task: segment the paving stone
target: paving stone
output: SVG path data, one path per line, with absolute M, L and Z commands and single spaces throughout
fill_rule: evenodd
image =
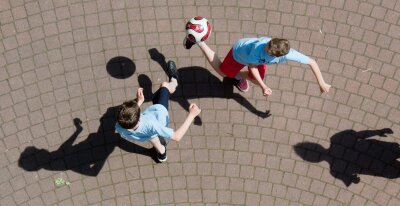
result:
M 386 141 L 394 141 L 399 129 L 397 125 L 399 113 L 398 81 L 400 73 L 395 68 L 400 65 L 398 58 L 399 4 L 387 0 L 370 2 L 344 1 L 318 1 L 314 4 L 288 1 L 131 1 L 92 1 L 67 3 L 62 1 L 26 2 L 20 0 L 0 3 L 0 52 L 0 66 L 6 68 L 0 74 L 0 135 L 3 139 L 0 146 L 4 148 L 0 181 L 3 187 L 1 205 L 69 205 L 73 204 L 142 205 L 232 205 L 259 205 L 266 202 L 279 205 L 339 205 L 343 204 L 380 205 L 398 205 L 397 181 L 380 177 L 361 176 L 361 183 L 346 188 L 332 176 L 327 162 L 311 163 L 304 160 L 294 151 L 293 146 L 303 141 L 316 142 L 329 149 L 333 134 L 347 129 L 392 128 L 395 133 Z M 145 73 L 154 80 L 166 78 L 158 63 L 150 58 L 149 49 L 156 48 L 167 59 L 176 60 L 180 68 L 195 66 L 203 67 L 222 80 L 212 69 L 196 46 L 189 52 L 182 47 L 183 25 L 194 13 L 208 18 L 213 28 L 208 44 L 223 58 L 238 38 L 260 36 L 280 37 L 289 39 L 293 48 L 317 60 L 326 82 L 334 86 L 327 95 L 321 95 L 311 70 L 296 63 L 282 64 L 269 67 L 267 83 L 275 92 L 267 100 L 253 87 L 249 93 L 219 89 L 220 84 L 212 84 L 210 79 L 198 86 L 198 91 L 185 91 L 175 95 L 195 95 L 188 101 L 198 103 L 202 109 L 202 125 L 192 126 L 181 143 L 170 143 L 168 163 L 156 164 L 147 154 L 147 148 L 138 147 L 133 151 L 123 149 L 120 142 L 113 146 L 98 175 L 94 177 L 87 177 L 74 168 L 66 171 L 71 183 L 69 187 L 56 188 L 52 180 L 66 169 L 51 171 L 46 166 L 37 172 L 24 171 L 18 164 L 19 155 L 27 147 L 34 145 L 40 151 L 49 151 L 51 155 L 64 155 L 59 147 L 76 131 L 71 120 L 81 118 L 83 130 L 72 146 L 79 149 L 94 134 L 96 138 L 109 137 L 99 120 L 106 109 L 136 95 L 126 88 L 139 86 L 135 76 L 119 80 L 108 75 L 107 60 L 117 56 L 124 56 L 134 61 L 136 76 Z M 178 128 L 188 115 L 177 102 L 171 102 L 170 127 Z M 257 109 L 266 108 L 271 111 L 272 117 L 261 118 L 242 106 L 243 100 L 233 98 L 231 91 L 243 97 Z

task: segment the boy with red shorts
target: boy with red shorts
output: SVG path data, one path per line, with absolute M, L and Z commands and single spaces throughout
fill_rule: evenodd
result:
M 317 63 L 312 59 L 301 53 L 295 50 L 290 48 L 288 40 L 276 38 L 260 37 L 262 38 L 244 38 L 237 41 L 222 62 L 213 50 L 211 50 L 205 42 L 192 42 L 186 37 L 184 41 L 184 45 L 186 49 L 190 49 L 194 44 L 198 45 L 212 66 L 221 76 L 235 78 L 235 85 L 240 91 L 244 92 L 248 91 L 249 87 L 247 79 L 260 86 L 264 96 L 269 96 L 273 91 L 265 85 L 264 80 L 265 73 L 267 68 L 266 64 L 275 64 L 289 60 L 310 65 L 313 72 L 316 77 L 322 93 L 328 92 L 331 86 L 325 82 L 323 78 Z M 246 66 L 249 68 L 248 72 L 241 72 L 239 71 Z

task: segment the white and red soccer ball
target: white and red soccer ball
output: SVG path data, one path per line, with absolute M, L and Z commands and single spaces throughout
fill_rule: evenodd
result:
M 189 20 L 186 25 L 186 31 L 187 37 L 190 41 L 195 42 L 201 42 L 206 40 L 209 36 L 211 32 L 211 26 L 207 19 L 200 16 L 198 16 Z

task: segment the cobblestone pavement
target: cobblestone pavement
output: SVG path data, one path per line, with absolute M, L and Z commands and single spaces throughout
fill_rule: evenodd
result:
M 0 205 L 269 205 L 400 205 L 399 167 L 386 159 L 396 154 L 400 135 L 400 89 L 399 85 L 400 75 L 400 1 L 394 0 L 197 0 L 84 0 L 0 0 Z M 190 18 L 197 15 L 207 17 L 213 25 L 213 31 L 208 43 L 223 58 L 237 38 L 267 35 L 290 39 L 291 46 L 316 59 L 327 82 L 333 85 L 331 92 L 322 96 L 310 69 L 293 62 L 269 66 L 266 81 L 274 93 L 268 99 L 262 96 L 259 88 L 253 86 L 248 93 L 241 93 L 226 83 L 213 72 L 197 46 L 188 51 L 183 48 L 184 24 Z M 182 76 L 182 84 L 171 102 L 171 126 L 177 128 L 186 116 L 187 101 L 198 103 L 202 110 L 201 118 L 180 143 L 169 143 L 168 163 L 158 164 L 153 161 L 150 145 L 121 141 L 112 129 L 112 110 L 126 99 L 133 98 L 139 85 L 144 86 L 147 97 L 167 78 L 162 67 L 166 60 L 175 60 Z M 379 150 L 369 143 L 363 144 L 365 151 L 381 151 L 378 157 L 364 155 L 358 150 L 348 153 L 359 146 L 335 146 L 335 137 L 345 137 L 348 130 L 373 132 L 385 128 L 391 128 L 394 132 L 386 137 L 374 136 L 375 142 L 386 141 L 392 149 Z M 359 183 L 347 184 L 336 171 L 344 173 L 351 169 L 353 160 L 363 169 Z M 373 169 L 375 164 L 381 169 L 380 175 L 368 175 L 367 168 Z M 70 185 L 55 186 L 55 178 L 64 178 Z M 270 110 L 271 116 L 264 115 L 266 110 Z M 307 143 L 315 146 L 300 146 Z

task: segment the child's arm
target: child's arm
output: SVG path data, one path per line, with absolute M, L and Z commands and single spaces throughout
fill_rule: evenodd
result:
M 299 52 L 294 49 L 290 49 L 289 53 L 286 55 L 280 58 L 280 62 L 287 60 L 289 60 L 297 62 L 303 64 L 309 64 L 317 80 L 320 87 L 320 90 L 322 93 L 329 92 L 331 85 L 327 84 L 324 80 L 322 76 L 321 72 L 318 65 L 314 59 L 312 59 L 305 55 Z
M 171 139 L 176 141 L 179 142 L 182 138 L 189 128 L 189 127 L 196 116 L 200 114 L 201 110 L 196 104 L 191 104 L 189 107 L 189 113 L 186 119 L 182 125 L 174 132 Z
M 254 77 L 258 84 L 261 88 L 264 96 L 268 96 L 272 94 L 272 90 L 268 87 L 267 87 L 263 81 L 257 68 L 255 65 L 250 65 L 248 66 L 250 73 L 251 71 L 252 76 Z
M 318 65 L 315 60 L 310 58 L 309 63 L 310 66 L 315 76 L 316 77 L 320 87 L 320 90 L 322 93 L 329 92 L 331 85 L 327 84 L 324 80 L 322 76 L 321 72 Z

